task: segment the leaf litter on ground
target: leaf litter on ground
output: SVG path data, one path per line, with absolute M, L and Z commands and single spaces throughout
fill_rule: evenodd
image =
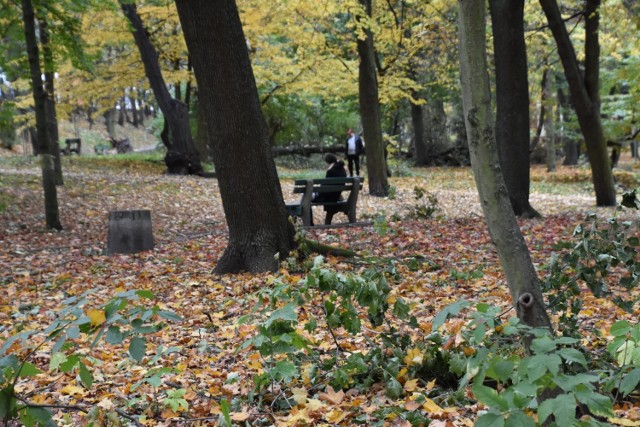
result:
M 175 347 L 179 350 L 158 358 L 157 365 L 172 369 L 158 384 L 143 381 L 151 368 L 142 365 L 125 369 L 121 363 L 127 356 L 125 347 L 103 345 L 91 351 L 94 388 L 87 390 L 73 375 L 49 371 L 50 356 L 43 347 L 33 361 L 44 373 L 18 382 L 16 389 L 38 403 L 95 406 L 109 401 L 135 412 L 138 406 L 147 408 L 145 425 L 176 425 L 181 416 L 203 424 L 222 413 L 221 402 L 250 394 L 252 376 L 263 367 L 255 351 L 237 351 L 238 346 L 254 332 L 254 327 L 237 323 L 257 302 L 252 293 L 270 283 L 271 274 L 214 276 L 211 271 L 226 246 L 227 230 L 216 180 L 162 175 L 143 171 L 88 170 L 75 166 L 65 173 L 65 185 L 58 190 L 63 232 L 44 230 L 43 198 L 36 170 L 0 171 L 0 191 L 7 204 L 0 216 L 0 287 L 0 340 L 22 330 L 47 328 L 63 299 L 90 291 L 92 304 L 97 307 L 121 291 L 147 289 L 155 293 L 154 303 L 181 316 L 185 321 L 172 324 L 151 337 L 145 354 L 150 358 L 162 349 Z M 375 227 L 307 230 L 308 238 L 357 250 L 364 257 L 394 260 L 419 259 L 415 266 L 402 261 L 397 265 L 402 278 L 391 292 L 408 300 L 419 324 L 428 324 L 440 309 L 460 299 L 489 302 L 509 310 L 510 296 L 485 224 L 469 169 L 418 169 L 414 176 L 389 179 L 396 192 L 393 198 L 370 197 L 364 190 L 358 202 L 358 219 L 383 221 L 385 228 Z M 535 264 L 542 269 L 558 242 L 569 239 L 575 226 L 592 210 L 605 217 L 614 211 L 594 207 L 595 200 L 584 186 L 561 195 L 534 191 L 530 203 L 544 216 L 540 219 L 519 221 Z M 366 394 L 327 387 L 323 390 L 296 389 L 294 409 L 270 415 L 276 425 L 306 425 L 310 424 L 351 425 L 355 406 L 361 414 L 370 414 L 383 405 L 395 404 L 375 386 Z M 119 209 L 150 209 L 156 246 L 152 251 L 131 255 L 104 256 L 108 211 Z M 470 426 L 481 408 L 477 405 L 442 407 L 432 400 L 425 407 L 435 425 Z M 586 295 L 584 312 L 594 331 L 606 331 L 614 321 L 628 316 L 609 302 Z M 437 198 L 437 208 L 430 219 L 411 216 L 417 203 L 426 203 L 414 197 L 418 186 Z M 158 406 L 159 390 L 185 389 L 186 412 L 177 400 Z M 328 261 L 337 271 L 358 271 L 359 265 L 348 260 L 330 257 Z M 246 422 L 256 416 L 256 408 L 242 407 L 231 414 L 233 422 Z M 638 403 L 617 409 L 621 418 L 640 419 Z M 281 181 L 286 200 L 294 200 L 292 180 Z M 301 278 L 298 273 L 281 270 L 292 282 Z M 407 391 L 426 386 L 410 383 L 403 386 Z M 58 410 L 55 418 L 63 424 L 64 411 Z M 81 421 L 79 414 L 71 414 L 71 424 Z M 402 404 L 410 408 L 417 405 L 409 399 Z M 347 220 L 338 214 L 334 221 Z M 545 173 L 534 169 L 535 177 Z M 96 323 L 100 321 L 99 313 L 94 313 Z

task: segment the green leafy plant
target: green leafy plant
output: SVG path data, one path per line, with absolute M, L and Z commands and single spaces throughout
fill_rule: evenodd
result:
M 640 324 L 631 325 L 628 321 L 618 321 L 612 325 L 610 332 L 614 339 L 607 345 L 607 349 L 610 355 L 614 358 L 620 368 L 607 378 L 605 389 L 611 391 L 615 390 L 623 396 L 627 396 L 637 389 L 640 382 Z
M 587 359 L 584 353 L 578 346 L 580 340 L 569 337 L 553 337 L 548 329 L 534 329 L 523 324 L 515 316 L 502 323 L 499 317 L 499 308 L 480 303 L 465 324 L 458 332 L 464 345 L 457 351 L 465 367 L 465 373 L 460 384 L 461 389 L 470 385 L 476 399 L 488 408 L 476 421 L 476 426 L 536 426 L 552 420 L 555 425 L 601 425 L 596 416 L 613 416 L 613 402 L 610 395 L 601 393 L 599 389 L 600 376 L 587 371 Z M 449 317 L 456 317 L 466 305 L 460 302 L 446 308 L 434 318 L 434 328 L 438 327 Z M 530 354 L 524 353 L 523 337 L 530 337 Z M 575 413 L 582 411 L 583 417 L 579 423 Z M 531 416 L 537 413 L 537 421 Z
M 579 313 L 582 308 L 581 285 L 585 284 L 596 297 L 610 297 L 614 303 L 627 311 L 631 311 L 638 300 L 631 291 L 636 288 L 640 280 L 640 261 L 637 256 L 640 245 L 640 220 L 636 218 L 622 220 L 617 216 L 601 222 L 595 214 L 591 214 L 586 217 L 586 222 L 578 226 L 573 233 L 574 243 L 570 250 L 559 256 L 554 256 L 549 267 L 549 272 L 542 284 L 543 291 L 549 294 L 549 306 L 550 310 L 560 313 L 558 328 L 566 335 L 575 335 L 578 330 Z M 618 214 L 629 209 L 638 210 L 640 206 L 635 191 L 623 194 L 622 203 L 616 208 Z
M 0 348 L 0 356 L 4 355 L 0 360 L 0 421 L 8 421 L 19 418 L 22 423 L 27 426 L 41 425 L 46 426 L 53 424 L 50 412 L 44 407 L 31 404 L 26 398 L 15 393 L 15 386 L 20 379 L 41 373 L 40 369 L 30 362 L 31 358 L 46 345 L 50 346 L 51 356 L 49 370 L 66 373 L 77 371 L 81 384 L 89 390 L 93 385 L 94 378 L 91 372 L 92 360 L 90 353 L 101 340 L 113 345 L 118 345 L 128 341 L 128 352 L 131 359 L 140 363 L 146 355 L 146 341 L 144 336 L 158 331 L 165 326 L 161 319 L 180 321 L 180 317 L 173 312 L 162 310 L 156 305 L 150 306 L 146 303 L 155 298 L 153 292 L 146 290 L 132 290 L 121 293 L 103 305 L 92 308 L 88 292 L 79 297 L 72 297 L 63 302 L 64 307 L 57 313 L 56 320 L 43 331 L 23 331 L 8 338 Z M 82 340 L 89 344 L 88 352 L 78 347 Z
M 398 398 L 403 392 L 402 386 L 396 378 L 403 365 L 405 350 L 411 343 L 409 336 L 400 333 L 395 327 L 387 323 L 387 313 L 397 319 L 404 319 L 413 327 L 417 327 L 415 319 L 409 315 L 409 306 L 400 298 L 390 298 L 391 289 L 388 282 L 397 273 L 391 264 L 385 269 L 370 268 L 359 274 L 339 274 L 323 265 L 323 257 L 317 257 L 311 270 L 304 279 L 294 284 L 281 280 L 274 280 L 270 287 L 260 290 L 257 296 L 261 304 L 256 308 L 253 318 L 246 316 L 239 322 L 258 321 L 258 330 L 254 336 L 243 343 L 239 350 L 251 348 L 257 349 L 266 362 L 264 372 L 253 377 L 257 392 L 294 383 L 304 375 L 317 384 L 327 382 L 335 388 L 368 387 L 375 382 L 385 382 L 387 395 Z M 362 334 L 365 320 L 359 315 L 366 312 L 366 323 L 381 332 L 373 337 L 366 337 L 366 351 L 356 351 L 346 350 L 340 340 L 340 329 L 352 336 Z M 327 355 L 311 337 L 320 328 L 326 328 L 332 340 L 333 355 Z M 308 306 L 317 307 L 320 313 L 310 314 Z M 306 311 L 305 316 L 301 316 L 300 311 Z
M 415 204 L 411 209 L 410 216 L 415 218 L 428 219 L 432 218 L 434 214 L 438 211 L 438 201 L 435 195 L 427 192 L 424 188 L 417 186 L 413 188 Z

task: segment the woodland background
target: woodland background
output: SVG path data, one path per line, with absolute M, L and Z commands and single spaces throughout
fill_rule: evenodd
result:
M 357 216 L 372 225 L 352 228 L 296 230 L 300 242 L 290 254 L 281 254 L 275 271 L 219 275 L 211 272 L 233 241 L 221 183 L 235 180 L 211 165 L 223 143 L 210 136 L 207 121 L 220 105 L 203 102 L 204 88 L 197 88 L 174 2 L 21 2 L 34 5 L 46 88 L 52 95 L 46 116 L 59 122 L 47 130 L 35 119 L 19 6 L 6 1 L 0 15 L 3 37 L 0 137 L 4 148 L 0 159 L 1 271 L 0 419 L 28 425 L 481 425 L 638 425 L 638 385 L 640 381 L 640 327 L 637 322 L 638 217 L 637 109 L 639 69 L 637 4 L 627 1 L 600 2 L 600 111 L 621 207 L 595 207 L 590 168 L 551 33 L 537 2 L 524 2 L 530 95 L 530 138 L 531 184 L 528 200 L 542 217 L 517 221 L 541 280 L 556 337 L 519 322 L 494 241 L 490 238 L 470 168 L 458 63 L 458 8 L 449 2 L 272 2 L 237 2 L 253 73 L 269 146 L 285 200 L 293 202 L 292 179 L 323 175 L 320 152 L 342 150 L 346 128 L 365 130 L 360 89 L 362 41 L 375 34 L 377 88 L 386 184 L 374 190 L 368 175 Z M 156 249 L 130 256 L 103 256 L 107 212 L 120 208 L 152 210 Z M 58 224 L 50 224 L 45 173 L 41 179 L 33 152 L 43 153 L 42 131 L 55 141 L 78 137 L 84 142 L 81 154 L 61 158 L 64 186 L 57 186 Z M 171 167 L 176 134 L 164 103 L 189 107 L 188 127 L 203 165 Z M 562 11 L 580 64 L 587 62 L 583 2 L 562 2 Z M 153 80 L 131 32 L 152 41 L 164 81 Z M 315 256 L 312 243 L 352 249 L 355 256 Z M 367 163 L 377 163 L 374 140 L 369 139 Z M 248 177 L 254 164 L 247 162 L 248 171 L 234 165 L 233 176 Z M 487 27 L 488 59 L 506 52 L 491 52 L 491 30 Z M 125 139 L 138 153 L 119 153 Z

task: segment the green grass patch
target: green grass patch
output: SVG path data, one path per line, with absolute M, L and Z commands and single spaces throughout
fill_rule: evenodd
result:
M 164 162 L 164 154 L 160 152 L 155 152 L 151 153 L 129 153 L 105 156 L 70 156 L 64 157 L 62 162 L 63 170 L 72 170 L 76 169 L 100 171 L 123 171 L 154 174 L 160 174 L 164 172 L 166 168 Z

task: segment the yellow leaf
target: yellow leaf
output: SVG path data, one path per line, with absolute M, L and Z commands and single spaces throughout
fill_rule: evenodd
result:
M 325 417 L 330 423 L 337 424 L 339 423 L 347 417 L 349 413 L 345 411 L 339 410 L 333 410 L 328 413 L 327 413 Z
M 405 402 L 405 409 L 409 411 L 414 411 L 420 408 L 420 404 L 415 400 L 409 400 Z
M 99 326 L 103 324 L 106 320 L 105 314 L 103 310 L 95 309 L 89 309 L 86 313 L 90 320 L 90 324 L 93 326 Z
M 408 350 L 406 355 L 404 359 L 404 363 L 408 366 L 417 365 L 422 364 L 423 360 L 423 356 L 421 350 L 417 348 L 413 348 Z
M 405 391 L 409 392 L 413 392 L 417 387 L 418 379 L 412 379 L 414 380 L 410 380 L 405 383 L 404 386 Z
M 327 386 L 325 393 L 319 393 L 319 399 L 327 401 L 335 405 L 340 404 L 344 398 L 345 394 L 341 389 L 337 393 L 331 386 Z
M 85 390 L 81 387 L 69 384 L 62 388 L 60 391 L 63 394 L 77 397 L 81 397 L 85 395 Z
M 324 408 L 325 404 L 319 400 L 317 399 L 308 399 L 306 404 L 306 408 L 307 408 L 309 412 L 315 412 L 320 410 Z
M 613 424 L 628 427 L 636 427 L 640 426 L 640 421 L 636 421 L 620 418 L 608 418 L 608 421 Z
M 429 413 L 442 413 L 443 409 L 437 405 L 434 401 L 428 398 L 426 398 L 425 403 L 424 401 L 423 408 Z
M 294 401 L 299 404 L 305 404 L 307 400 L 307 390 L 304 388 L 292 388 L 292 393 L 293 393 L 292 397 Z
M 250 418 L 250 413 L 246 412 L 235 412 L 230 414 L 230 418 L 235 421 L 244 421 Z

